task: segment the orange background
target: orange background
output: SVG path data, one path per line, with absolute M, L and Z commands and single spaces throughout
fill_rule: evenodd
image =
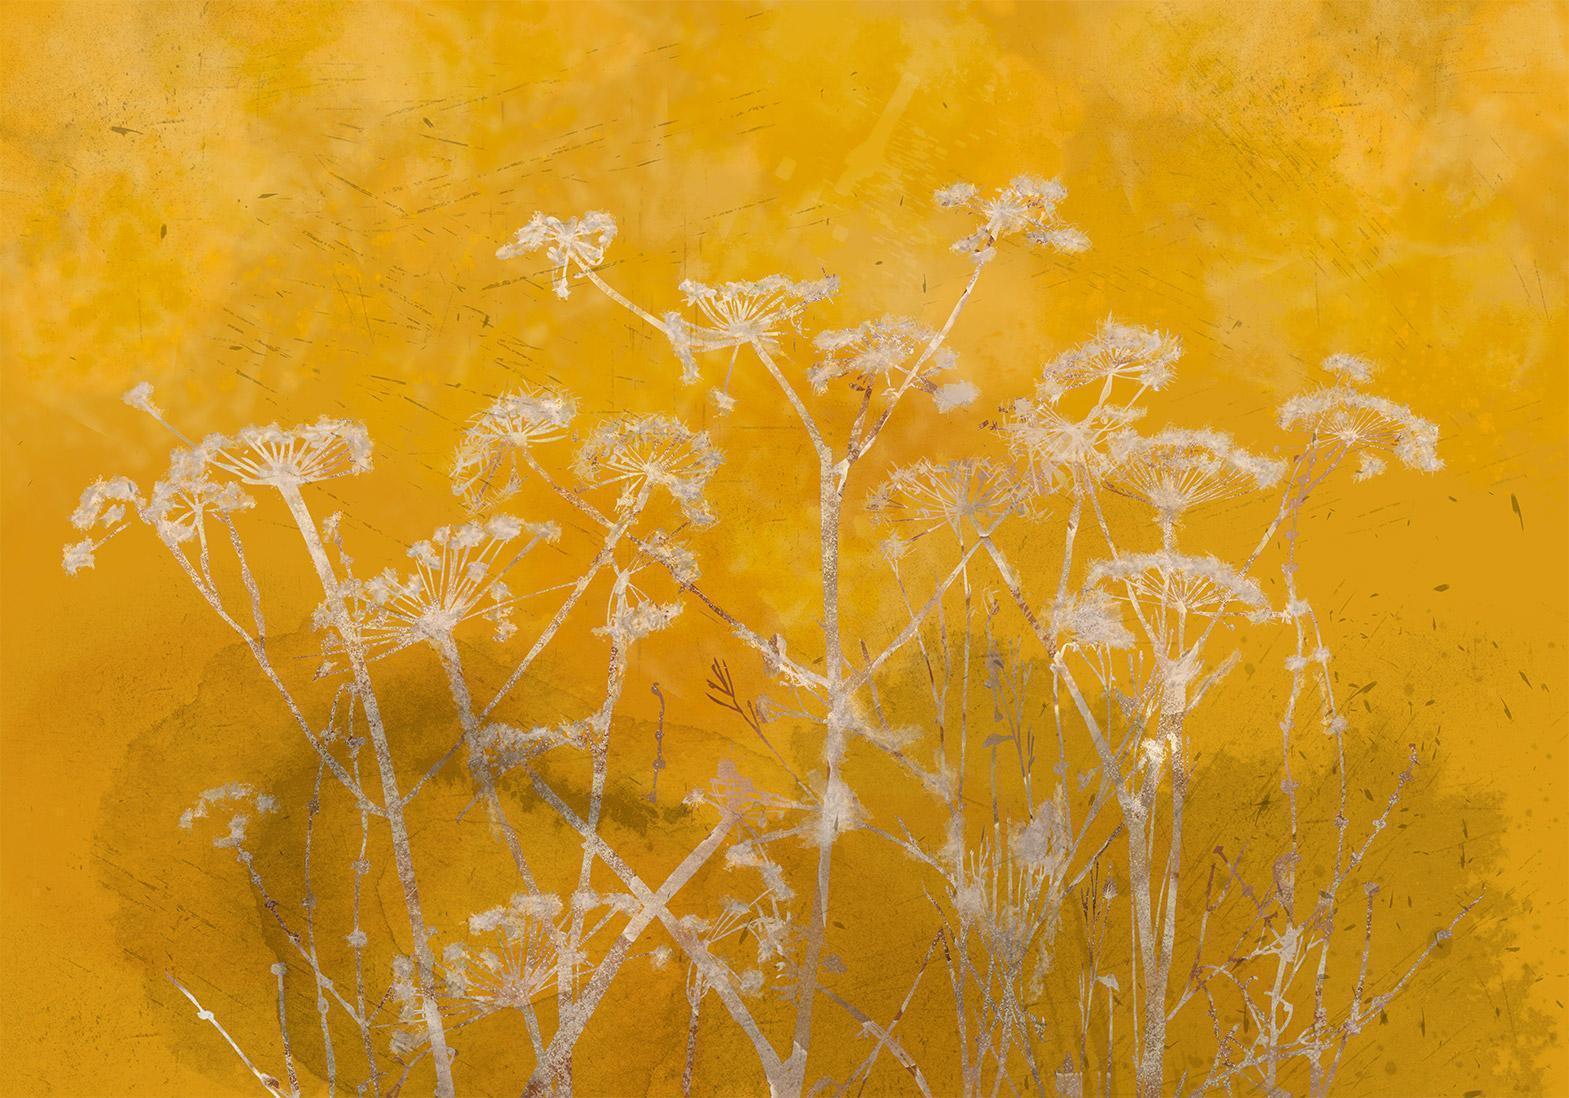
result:
M 77 492 L 98 473 L 156 477 L 168 441 L 117 397 L 143 377 L 188 431 L 337 414 L 366 420 L 378 442 L 378 473 L 344 492 L 384 533 L 364 547 L 382 557 L 452 513 L 443 474 L 458 424 L 516 377 L 569 383 L 590 408 L 673 409 L 702 420 L 702 390 L 682 390 L 667 351 L 588 291 L 556 303 L 545 272 L 497 263 L 493 250 L 533 211 L 615 213 L 614 279 L 640 300 L 673 308 L 680 278 L 842 275 L 839 320 L 899 310 L 939 316 L 967 272 L 944 250 L 958 226 L 929 205 L 931 189 L 961 177 L 992 186 L 1021 171 L 1061 176 L 1071 192 L 1063 211 L 1096 245 L 1072 262 L 1010 251 L 954 337 L 987 408 L 1027 388 L 1041 361 L 1087 334 L 1106 313 L 1180 334 L 1187 348 L 1171 414 L 1263 437 L 1269 409 L 1327 352 L 1351 349 L 1385 365 L 1380 388 L 1440 423 L 1448 469 L 1435 477 L 1389 476 L 1335 501 L 1317 559 L 1324 590 L 1357 595 L 1336 625 L 1343 673 L 1392 715 L 1424 703 L 1424 744 L 1441 745 L 1417 812 L 1456 881 L 1435 870 L 1434 918 L 1478 878 L 1491 886 L 1470 959 L 1422 984 L 1344 1089 L 1361 1094 L 1569 1093 L 1569 1059 L 1551 1032 L 1569 995 L 1565 620 L 1569 618 L 1565 280 L 1569 97 L 1563 5 L 351 5 L 10 5 L 4 20 L 3 355 L 4 739 L 0 756 L 4 995 L 0 1091 L 16 1094 L 244 1094 L 246 1077 L 161 983 L 168 964 L 260 969 L 243 884 L 215 857 L 210 897 L 184 894 L 167 862 L 213 855 L 178 836 L 173 821 L 201 788 L 266 771 L 263 697 L 221 630 L 140 533 L 106 546 L 98 570 L 70 581 L 57 566 Z M 719 544 L 764 576 L 755 598 L 786 620 L 810 620 L 815 589 L 790 570 L 813 538 L 803 498 L 787 523 L 722 523 Z M 802 455 L 760 387 L 718 436 L 730 455 L 717 490 L 733 498 Z M 710 722 L 696 666 L 655 664 L 682 723 Z M 198 915 L 214 920 L 233 955 L 190 955 Z M 309 613 L 303 573 L 283 580 L 295 629 Z M 671 1088 L 659 1065 L 627 1066 L 628 1088 Z M 911 428 L 892 442 L 907 457 L 946 444 Z

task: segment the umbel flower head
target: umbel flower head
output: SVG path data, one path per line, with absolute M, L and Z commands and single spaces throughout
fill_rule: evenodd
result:
M 990 961 L 998 965 L 1005 980 L 1018 980 L 1031 948 L 1044 935 L 1051 936 L 1057 916 L 1060 860 L 1052 855 L 1052 847 L 1063 840 L 1063 836 L 1015 834 L 1006 844 L 989 835 L 974 852 L 961 859 L 951 884 L 956 910 L 977 932 Z
M 247 783 L 235 782 L 203 791 L 198 797 L 196 804 L 182 813 L 179 820 L 180 829 L 191 830 L 197 820 L 206 819 L 210 813 L 228 804 L 234 807 L 227 823 L 228 831 L 213 841 L 214 847 L 240 850 L 246 838 L 254 807 L 255 813 L 264 814 L 277 812 L 277 802 L 270 794 L 260 793 Z
M 100 478 L 83 491 L 77 507 L 70 518 L 73 525 L 88 536 L 63 548 L 62 564 L 66 572 L 72 575 L 95 566 L 95 551 L 126 527 L 127 514 L 138 513 L 143 505 L 139 488 L 128 477 Z
M 199 447 L 209 464 L 231 474 L 244 483 L 287 489 L 366 471 L 371 468 L 371 442 L 364 424 L 323 417 L 314 423 L 288 429 L 274 425 L 244 428 L 233 436 L 211 435 Z
M 1437 453 L 1438 426 L 1414 414 L 1408 407 L 1358 389 L 1350 383 L 1369 380 L 1374 369 L 1370 363 L 1350 355 L 1333 355 L 1324 361 L 1323 368 L 1343 379 L 1334 386 L 1288 399 L 1280 408 L 1279 419 L 1282 428 L 1307 430 L 1319 439 L 1339 444 L 1347 454 L 1358 453 L 1361 463 L 1355 479 L 1364 480 L 1385 470 L 1384 454 L 1391 454 L 1406 466 L 1424 472 L 1435 472 L 1444 466 Z
M 494 624 L 496 640 L 505 640 L 516 630 L 510 620 L 513 597 L 502 578 L 535 540 L 554 541 L 560 534 L 554 524 L 527 524 L 510 515 L 495 515 L 485 520 L 438 528 L 429 538 L 417 542 L 408 550 L 416 569 L 401 579 L 389 569 L 377 577 L 352 585 L 348 593 L 357 605 L 360 638 L 371 650 L 398 649 L 417 642 L 444 643 L 463 622 L 482 616 Z M 333 619 L 330 605 L 318 609 L 318 626 L 329 629 Z M 533 539 L 516 553 L 509 554 L 506 547 L 526 532 Z
M 1012 451 L 1028 463 L 1036 490 L 1045 491 L 1057 485 L 1065 473 L 1082 468 L 1098 473 L 1111 461 L 1110 442 L 1144 414 L 1143 408 L 1105 404 L 1099 405 L 1084 417 L 1075 420 L 1064 415 L 1049 401 L 1021 400 L 1015 403 L 1012 414 L 1000 427 Z
M 1162 550 L 1154 553 L 1124 554 L 1114 559 L 1100 561 L 1090 567 L 1086 586 L 1103 588 L 1114 598 L 1125 600 L 1147 611 L 1152 607 L 1159 613 L 1199 619 L 1236 614 L 1256 615 L 1267 608 L 1267 600 L 1256 582 L 1214 556 L 1190 556 Z
M 677 502 L 689 520 L 698 525 L 709 525 L 715 520 L 702 498 L 703 489 L 721 462 L 720 453 L 710 444 L 706 431 L 692 431 L 671 417 L 653 415 L 620 417 L 603 422 L 591 433 L 577 456 L 574 468 L 581 480 L 593 486 L 622 485 L 621 505 L 628 506 L 644 487 L 663 489 Z
M 1275 484 L 1284 473 L 1284 462 L 1256 456 L 1236 446 L 1228 436 L 1218 431 L 1169 428 L 1149 437 L 1129 431 L 1112 436 L 1110 450 L 1112 462 L 1105 475 L 1106 488 L 1152 507 L 1161 526 L 1171 528 L 1185 512 L 1201 505 L 1231 498 Z
M 512 241 L 497 250 L 496 258 L 505 260 L 543 251 L 556 268 L 554 287 L 556 294 L 563 299 L 569 298 L 569 278 L 573 269 L 584 271 L 596 267 L 603 261 L 604 253 L 616 234 L 617 226 L 611 215 L 602 211 L 590 211 L 579 217 L 560 219 L 537 211 L 525 226 L 517 230 Z
M 1065 598 L 1051 608 L 1049 618 L 1052 631 L 1059 645 L 1072 643 L 1084 648 L 1113 650 L 1130 647 L 1134 639 L 1124 623 L 1122 608 L 1112 596 L 1099 587 L 1090 587 L 1073 596 Z
M 786 326 L 799 330 L 800 318 L 809 306 L 830 297 L 839 290 L 837 276 L 805 281 L 793 281 L 777 274 L 759 280 L 729 282 L 711 286 L 688 278 L 679 285 L 688 307 L 695 307 L 702 321 L 692 324 L 674 312 L 665 318 L 665 331 L 683 365 L 683 381 L 690 384 L 699 376 L 694 352 L 737 348 L 754 344 L 767 348 L 772 347 Z
M 571 395 L 557 390 L 524 386 L 502 396 L 472 419 L 458 447 L 451 472 L 452 489 L 472 511 L 514 495 L 521 487 L 523 478 L 517 462 L 520 455 L 530 447 L 562 438 L 576 413 L 576 401 Z
M 1021 234 L 1033 243 L 1064 253 L 1082 253 L 1090 247 L 1089 240 L 1081 231 L 1062 220 L 1056 209 L 1068 192 L 1059 181 L 1020 175 L 990 198 L 982 198 L 977 187 L 964 181 L 937 190 L 935 200 L 939 206 L 967 210 L 979 216 L 981 223 L 976 231 L 953 245 L 953 250 L 971 255 L 978 263 L 989 260 L 1000 240 Z
M 1103 383 L 1109 396 L 1109 388 L 1117 379 L 1127 379 L 1142 388 L 1159 390 L 1172 378 L 1174 365 L 1182 353 L 1180 341 L 1175 337 L 1153 330 L 1121 324 L 1109 318 L 1101 323 L 1093 338 L 1063 353 L 1045 365 L 1037 390 L 1038 399 L 1054 404 L 1068 391 L 1088 384 Z
M 165 542 L 171 545 L 181 544 L 195 537 L 205 537 L 205 523 L 211 517 L 227 516 L 253 506 L 255 501 L 233 482 L 219 483 L 210 477 L 202 455 L 199 451 L 179 450 L 173 454 L 169 473 L 155 484 L 150 498 L 142 513 L 144 518 Z
M 956 354 L 944 346 L 927 353 L 937 339 L 937 333 L 907 317 L 885 317 L 847 329 L 825 330 L 815 336 L 814 345 L 821 357 L 806 375 L 815 390 L 821 393 L 832 380 L 845 376 L 863 382 L 880 374 L 890 391 L 909 383 L 921 383 L 933 375 L 950 370 L 957 360 Z M 911 377 L 918 362 L 920 366 L 920 376 Z
M 908 542 L 944 525 L 962 540 L 966 528 L 977 533 L 987 533 L 1004 519 L 1029 508 L 1029 494 L 1009 469 L 984 458 L 966 458 L 938 464 L 925 459 L 897 469 L 869 500 L 866 509 L 879 521 L 902 526 L 901 539 Z
M 443 990 L 455 1017 L 467 1022 L 509 1009 L 521 1011 L 541 997 L 555 992 L 560 955 L 555 921 L 564 907 L 558 897 L 548 894 L 531 895 L 519 893 L 509 904 L 470 916 L 469 935 L 489 940 L 481 943 L 453 943 L 446 947 L 438 969 L 443 979 Z

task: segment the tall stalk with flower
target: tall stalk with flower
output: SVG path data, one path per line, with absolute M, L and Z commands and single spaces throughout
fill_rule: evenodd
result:
M 1298 575 L 1306 505 L 1320 485 L 1354 461 L 1353 479 L 1438 467 L 1435 426 L 1366 388 L 1373 367 L 1347 354 L 1324 360 L 1331 383 L 1285 403 L 1278 419 L 1295 441 L 1281 457 L 1253 453 L 1210 427 L 1141 429 L 1148 396 L 1174 382 L 1182 349 L 1173 335 L 1112 321 L 1043 366 L 1037 386 L 950 455 L 891 465 L 878 447 L 896 416 L 948 415 L 979 397 L 949 341 L 1000 245 L 1013 240 L 1072 256 L 1090 244 L 1061 214 L 1061 184 L 1023 176 L 987 196 L 967 183 L 942 189 L 936 201 L 972 223 L 953 249 L 969 267 L 940 324 L 895 315 L 825 327 L 838 279 L 681 282 L 677 306 L 643 307 L 613 287 L 600 270 L 618 229 L 610 214 L 535 215 L 497 257 L 544 256 L 559 297 L 586 282 L 665 339 L 686 384 L 714 375 L 710 398 L 721 416 L 737 408 L 737 370 L 767 379 L 808 447 L 816 612 L 809 621 L 748 622 L 700 567 L 720 446 L 672 415 L 615 413 L 586 424 L 571 393 L 525 384 L 473 414 L 457 446 L 450 486 L 465 514 L 408 546 L 409 566 L 359 574 L 340 515 L 318 520 L 306 500 L 311 484 L 370 470 L 369 436 L 355 423 L 256 428 L 183 445 L 149 493 L 124 478 L 93 484 L 72 519 L 87 536 L 64 551 L 68 571 L 90 568 L 105 541 L 136 520 L 149 526 L 283 699 L 319 763 L 306 818 L 306 901 L 293 909 L 270 888 L 255 857 L 252 823 L 277 807 L 258 782 L 233 781 L 201 795 L 183 823 L 230 812 L 215 845 L 232 852 L 290 951 L 276 966 L 281 1073 L 178 985 L 269 1093 L 298 1095 L 307 1050 L 331 1088 L 392 1095 L 428 1070 L 436 1094 L 461 1091 L 469 1035 L 515 1018 L 525 1038 L 504 1042 L 504 1066 L 526 1094 L 571 1094 L 581 1042 L 634 957 L 683 966 L 687 1016 L 681 1090 L 692 1093 L 705 1024 L 730 1024 L 755 1054 L 757 1075 L 731 1074 L 730 1088 L 790 1096 L 861 1085 L 882 1070 L 919 1093 L 1201 1094 L 1249 1082 L 1269 1093 L 1329 1093 L 1350 1042 L 1406 985 L 1470 905 L 1390 982 L 1371 976 L 1374 882 L 1366 858 L 1410 779 L 1401 774 L 1377 818 L 1356 826 L 1346 805 L 1345 738 L 1354 732 L 1336 699 L 1326 638 Z M 677 866 L 654 884 L 618 845 L 606 800 L 618 780 L 633 651 L 654 644 L 688 607 L 717 620 L 747 655 L 741 676 L 713 657 L 706 686 L 713 717 L 741 722 L 769 765 L 745 773 L 728 761 L 686 792 L 685 815 L 705 826 L 653 832 Z M 1235 796 L 1195 771 L 1217 697 L 1250 637 L 1283 628 L 1292 639 L 1280 731 L 1287 828 L 1265 878 L 1220 848 L 1205 880 L 1188 834 L 1190 812 Z M 512 887 L 446 937 L 431 926 L 406 810 L 460 757 Z M 323 697 L 313 709 L 271 662 L 262 591 L 240 524 L 258 487 L 276 491 L 319 582 Z M 919 889 L 924 933 L 892 1011 L 859 1002 L 851 910 L 869 885 L 843 865 L 846 843 L 869 843 Z M 597 604 L 589 634 L 601 648 L 585 710 L 545 723 L 514 716 L 517 691 L 547 649 Z M 410 735 L 383 718 L 381 662 L 422 657 L 439 669 L 451 733 L 434 763 L 412 772 Z M 1312 713 L 1333 745 L 1340 801 L 1326 870 L 1304 858 L 1293 739 Z M 375 835 L 384 833 L 409 928 L 383 977 L 370 965 L 361 905 Z M 360 851 L 345 875 L 312 869 L 312 834 L 334 786 L 359 822 Z M 353 971 L 340 971 L 317 938 L 331 886 L 346 894 Z M 285 982 L 298 965 L 308 971 L 322 1037 L 306 1047 L 290 1029 Z M 538 553 L 567 523 L 592 539 L 565 582 L 546 582 Z M 481 620 L 509 671 L 487 701 L 466 655 Z M 1171 1076 L 1171 1044 L 1203 1032 L 1186 1018 L 1202 1006 L 1209 1026 L 1208 1070 Z M 1259 519 L 1242 554 L 1205 539 L 1222 504 Z M 952 1034 L 920 1057 L 905 1038 L 917 1018 Z M 1366 892 L 1360 942 L 1338 925 L 1346 895 Z M 554 597 L 524 630 L 513 624 L 520 603 Z M 570 794 L 553 773 L 576 759 L 583 788 Z M 688 887 L 701 875 L 724 895 L 699 906 Z M 214 566 L 214 547 L 231 553 L 240 591 Z M 126 400 L 169 426 L 144 386 Z M 1277 564 L 1284 596 L 1272 596 L 1259 570 Z M 773 681 L 763 697 L 742 684 L 760 674 Z M 365 747 L 380 792 L 361 781 Z
M 1067 194 L 1060 184 L 1022 177 L 989 196 L 967 183 L 939 190 L 937 204 L 974 216 L 977 227 L 954 246 L 974 266 L 946 320 L 934 331 L 912 318 L 888 317 L 810 333 L 810 360 L 787 362 L 782 333 L 804 330 L 812 307 L 838 291 L 837 279 L 797 283 L 779 276 L 708 286 L 689 280 L 679 288 L 696 317 L 637 305 L 586 264 L 575 273 L 669 340 L 687 384 L 701 378 L 704 352 L 727 351 L 713 399 L 722 414 L 734 406 L 731 381 L 745 351 L 777 388 L 815 455 L 822 610 L 817 638 L 769 646 L 743 624 L 731 623 L 804 702 L 789 713 L 822 729 L 820 776 L 803 790 L 818 849 L 816 873 L 807 877 L 790 982 L 795 1021 L 786 1043 L 760 1050 L 771 1091 L 794 1094 L 807 1087 L 817 999 L 839 1000 L 822 978 L 838 839 L 852 829 L 879 834 L 942 883 L 934 898 L 954 1006 L 962 1090 L 995 1092 L 1020 1067 L 1034 1084 L 1076 1093 L 1118 1087 L 1111 1013 L 1123 1011 L 1133 1086 L 1144 1096 L 1165 1093 L 1168 1029 L 1201 980 L 1173 989 L 1179 897 L 1192 859 L 1182 845 L 1195 714 L 1239 659 L 1234 637 L 1307 614 L 1294 586 L 1299 518 L 1312 491 L 1349 456 L 1358 459 L 1358 480 L 1383 472 L 1387 456 L 1423 473 L 1437 470 L 1436 428 L 1399 405 L 1356 388 L 1372 376 L 1369 364 L 1344 354 L 1325 360 L 1337 384 L 1286 403 L 1280 425 L 1308 429 L 1308 443 L 1291 460 L 1252 454 L 1209 427 L 1137 431 L 1145 395 L 1171 383 L 1182 351 L 1175 337 L 1113 321 L 1045 365 L 1033 397 L 1019 400 L 997 426 L 1008 458 L 966 457 L 891 470 L 863 505 L 890 532 L 882 547 L 908 621 L 880 650 L 844 620 L 842 558 L 846 508 L 886 426 L 915 389 L 944 414 L 976 397 L 947 341 L 999 243 L 1012 237 L 1071 255 L 1089 243 L 1058 211 Z M 872 819 L 845 776 L 849 744 L 864 741 L 887 755 L 942 805 L 946 822 L 930 840 Z M 1311 1034 L 1286 1042 L 1289 980 L 1274 992 L 1273 1061 L 1298 1054 L 1312 1062 L 1315 1089 L 1331 1080 L 1330 1047 L 1360 1026 L 1369 1001 L 1359 989 L 1349 1020 L 1336 1027 L 1322 1001 L 1330 970 L 1328 930 L 1311 940 L 1318 959 Z M 1259 497 L 1284 484 L 1276 509 L 1245 558 L 1228 560 L 1180 544 L 1185 521 L 1215 505 Z M 1083 970 L 1079 1033 L 1048 1035 L 1024 1004 L 1041 989 L 1043 972 L 1075 955 Z M 930 709 L 915 728 L 889 718 L 877 685 L 913 647 L 928 686 Z M 1002 604 L 1011 603 L 1047 670 L 1050 728 L 1039 728 L 1025 701 L 1032 665 L 1006 633 Z M 1055 532 L 1062 552 L 1052 567 L 1016 565 L 1005 545 L 1003 525 Z M 1124 919 L 1134 944 L 1121 981 L 1085 943 L 1102 938 L 1126 880 Z M 1285 550 L 1286 607 L 1273 606 L 1253 573 L 1261 558 Z M 973 743 L 974 671 L 981 672 L 1002 730 Z M 1108 1027 L 1102 1069 L 1091 1071 L 1088 1031 L 1103 989 Z M 1085 940 L 1072 948 L 1056 943 L 1067 900 L 1079 898 Z M 1303 667 L 1292 662 L 1283 762 L 1290 791 L 1290 728 L 1304 688 Z M 1219 1032 L 1212 1087 L 1238 1074 L 1233 1038 Z M 1157 536 L 1108 517 L 1114 497 L 1144 508 Z M 1339 859 L 1316 920 L 1327 929 L 1351 859 Z M 990 813 L 976 821 L 969 793 L 979 765 L 989 786 Z M 1044 744 L 1058 743 L 1054 783 L 1036 772 Z M 976 568 L 984 563 L 1001 592 L 976 599 Z M 1010 808 L 999 788 L 999 755 L 1016 775 Z M 1071 783 L 1072 759 L 1088 745 L 1094 766 Z M 946 549 L 916 587 L 915 558 Z M 808 666 L 781 666 L 784 650 L 814 653 Z M 882 1028 L 870 1059 L 899 1044 Z M 1332 686 L 1325 678 L 1323 705 L 1333 712 Z M 1345 722 L 1325 725 L 1338 744 Z M 720 702 L 739 713 L 731 689 Z

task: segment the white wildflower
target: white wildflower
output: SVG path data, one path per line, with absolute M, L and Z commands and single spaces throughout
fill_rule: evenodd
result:
M 632 644 L 654 633 L 667 628 L 683 609 L 680 604 L 658 604 L 650 600 L 642 599 L 619 606 L 605 627 L 596 628 L 595 632 L 602 635 L 608 634 L 624 646 Z
M 94 552 L 97 546 L 91 537 L 65 546 L 62 555 L 62 566 L 68 574 L 74 575 L 84 569 L 92 569 L 96 564 Z
M 690 323 L 676 313 L 667 317 L 662 325 L 683 366 L 683 382 L 692 383 L 698 375 L 695 352 L 725 349 L 734 350 L 751 345 L 770 350 L 787 327 L 799 331 L 802 315 L 809 306 L 832 296 L 838 289 L 838 278 L 832 276 L 817 280 L 793 281 L 777 274 L 757 281 L 740 281 L 711 285 L 688 279 L 679 284 L 688 308 L 696 307 L 701 319 L 699 323 Z
M 1225 614 L 1259 612 L 1267 607 L 1267 601 L 1257 583 L 1213 556 L 1197 557 L 1162 551 L 1153 553 L 1125 554 L 1113 560 L 1102 560 L 1091 566 L 1088 577 L 1088 585 L 1106 585 L 1113 597 L 1133 601 L 1190 616 L 1209 617 Z
M 979 390 L 975 384 L 967 380 L 960 380 L 937 387 L 933 393 L 934 403 L 937 411 L 943 414 L 971 404 L 979 397 Z
M 389 569 L 367 581 L 347 581 L 341 594 L 347 597 L 362 640 L 370 650 L 395 650 L 421 641 L 444 646 L 460 624 L 482 616 L 506 634 L 514 597 L 501 579 L 537 541 L 554 541 L 560 530 L 553 524 L 527 524 L 511 515 L 492 515 L 488 520 L 441 527 L 409 548 L 408 555 L 416 563 L 413 571 L 401 577 Z M 512 552 L 506 548 L 527 531 L 531 539 Z M 319 616 L 318 625 L 333 625 L 330 611 Z M 329 650 L 339 642 L 331 639 Z
M 201 444 L 200 452 L 212 466 L 226 471 L 245 483 L 285 489 L 364 472 L 371 468 L 371 440 L 363 424 L 324 417 L 314 423 L 284 430 L 276 425 L 244 428 L 232 437 L 212 435 Z
M 1090 587 L 1053 608 L 1050 619 L 1052 631 L 1060 644 L 1070 642 L 1089 648 L 1116 649 L 1128 648 L 1134 641 L 1124 622 L 1121 609 L 1113 598 L 1101 588 Z
M 1373 453 L 1375 463 L 1363 466 L 1360 472 L 1367 476 L 1375 475 L 1383 466 L 1379 454 L 1392 454 L 1408 467 L 1425 472 L 1436 471 L 1444 466 L 1437 453 L 1438 428 L 1435 424 L 1415 415 L 1409 408 L 1389 400 L 1341 385 L 1290 398 L 1280 409 L 1279 420 L 1284 429 L 1300 429 L 1312 432 L 1315 437 L 1338 444 L 1345 452 Z
M 622 502 L 629 505 L 643 486 L 662 489 L 678 503 L 689 520 L 699 525 L 711 524 L 714 520 L 703 499 L 703 490 L 722 460 L 704 431 L 691 431 L 669 416 L 625 416 L 603 422 L 587 438 L 576 459 L 575 468 L 580 479 L 594 486 L 622 485 Z
M 1331 373 L 1337 374 L 1350 381 L 1364 383 L 1370 381 L 1376 368 L 1369 360 L 1351 354 L 1339 353 L 1326 357 L 1321 364 L 1323 369 Z
M 822 393 L 835 378 L 848 377 L 863 385 L 877 375 L 882 377 L 889 395 L 911 385 L 934 392 L 931 377 L 952 368 L 958 358 L 950 349 L 937 347 L 938 334 L 907 317 L 887 317 L 847 329 L 829 330 L 818 333 L 813 342 L 819 354 L 818 362 L 806 374 L 814 389 Z
M 1201 505 L 1232 498 L 1277 483 L 1286 468 L 1281 461 L 1259 457 L 1237 447 L 1228 436 L 1218 431 L 1170 428 L 1148 437 L 1129 431 L 1112 437 L 1110 450 L 1112 461 L 1106 472 L 1106 485 L 1110 490 L 1142 502 L 1153 509 L 1159 522 L 1170 527 L 1187 511 Z
M 603 260 L 605 251 L 616 235 L 618 225 L 610 215 L 602 211 L 590 211 L 579 217 L 561 219 L 537 211 L 525 226 L 517 230 L 512 241 L 497 250 L 496 258 L 504 260 L 543 251 L 556 270 L 554 284 L 556 294 L 563 299 L 569 298 L 569 277 L 573 270 L 586 271 L 598 266 Z
M 1063 353 L 1044 366 L 1037 391 L 1038 399 L 1054 404 L 1067 392 L 1080 386 L 1097 383 L 1107 387 L 1117 380 L 1131 381 L 1141 388 L 1159 390 L 1172 378 L 1175 364 L 1183 351 L 1177 338 L 1158 331 L 1121 324 L 1109 318 L 1101 323 L 1095 337 Z
M 1078 253 L 1089 249 L 1089 240 L 1084 234 L 1061 219 L 1056 209 L 1068 192 L 1059 181 L 1020 175 L 990 198 L 982 198 L 978 189 L 969 183 L 957 183 L 938 190 L 935 195 L 936 203 L 944 208 L 966 209 L 980 218 L 981 223 L 976 231 L 953 246 L 955 251 L 969 254 L 978 262 L 989 260 L 1000 240 L 1021 234 L 1034 243 L 1065 253 Z
M 1028 461 L 1037 489 L 1045 490 L 1059 482 L 1065 470 L 1080 468 L 1099 473 L 1111 463 L 1110 441 L 1145 414 L 1143 409 L 1118 405 L 1099 405 L 1083 418 L 1075 419 L 1065 416 L 1049 401 L 1028 401 L 1020 400 L 1000 429 L 1013 452 Z
M 162 410 L 152 401 L 153 387 L 150 383 L 144 381 L 139 383 L 125 393 L 122 398 L 123 402 L 127 405 L 140 410 L 158 420 L 162 420 Z
M 514 494 L 523 485 L 524 456 L 531 447 L 562 438 L 575 415 L 577 402 L 569 394 L 556 390 L 525 386 L 503 395 L 472 419 L 456 451 L 451 474 L 454 495 L 462 497 L 466 505 L 476 510 Z
M 983 533 L 991 530 L 1005 518 L 1028 510 L 1029 494 L 1010 470 L 983 458 L 967 458 L 938 464 L 924 459 L 898 469 L 868 499 L 867 511 L 880 521 L 901 526 L 900 536 L 908 541 L 944 525 L 962 538 L 967 530 Z

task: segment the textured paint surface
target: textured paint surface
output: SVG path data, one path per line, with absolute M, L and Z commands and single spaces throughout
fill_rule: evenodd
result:
M 241 881 L 173 825 L 201 788 L 258 773 L 305 789 L 311 770 L 238 651 L 146 543 L 115 543 L 116 567 L 68 582 L 57 563 L 75 493 L 98 473 L 156 476 L 167 441 L 118 401 L 142 377 L 195 431 L 332 414 L 366 419 L 378 441 L 378 475 L 344 489 L 385 553 L 449 517 L 444 474 L 459 423 L 517 377 L 570 383 L 590 408 L 676 409 L 700 421 L 702 392 L 683 390 L 667 348 L 586 293 L 557 304 L 546 271 L 499 264 L 492 253 L 533 210 L 610 209 L 620 218 L 616 277 L 640 299 L 673 304 L 680 278 L 842 275 L 844 319 L 950 300 L 966 273 L 928 196 L 957 177 L 995 184 L 1022 170 L 1062 176 L 1095 250 L 1072 265 L 1020 253 L 957 334 L 987 407 L 1025 389 L 1040 364 L 1114 313 L 1180 334 L 1189 350 L 1167 410 L 1245 433 L 1326 352 L 1352 349 L 1385 364 L 1385 388 L 1440 422 L 1448 470 L 1350 491 L 1314 547 L 1345 675 L 1396 765 L 1407 741 L 1434 752 L 1402 825 L 1404 874 L 1421 887 L 1386 956 L 1399 959 L 1482 881 L 1491 895 L 1473 926 L 1391 1011 L 1343 1079 L 1350 1094 L 1557 1094 L 1569 1087 L 1560 1023 L 1569 994 L 1566 693 L 1566 173 L 1565 10 L 1552 5 L 782 7 L 209 5 L 14 7 L 4 29 L 4 464 L 3 1029 L 0 1092 L 76 1094 L 246 1094 L 248 1079 L 163 980 L 169 967 L 266 996 L 268 943 Z M 792 562 L 810 548 L 809 489 L 764 509 L 744 485 L 803 456 L 759 388 L 718 480 L 724 554 L 778 577 L 754 597 L 783 616 L 810 620 L 815 590 L 793 582 Z M 678 975 L 642 969 L 578 1054 L 584 1093 L 669 1093 L 680 1075 L 685 1016 Z M 727 649 L 694 629 L 691 652 L 665 651 L 640 672 L 662 684 L 673 714 L 671 785 L 743 741 L 703 701 L 707 659 Z M 862 944 L 905 956 L 924 942 L 912 910 Z M 1215 750 L 1245 758 L 1271 741 L 1239 715 Z M 720 1090 L 729 1035 L 716 1029 L 699 1082 Z M 944 437 L 906 432 L 892 440 L 899 456 L 942 451 Z M 304 633 L 311 604 L 302 567 L 290 624 Z M 561 691 L 574 690 L 572 650 L 553 656 Z M 630 716 L 650 728 L 658 704 L 642 690 Z M 406 721 L 439 720 L 414 702 Z

